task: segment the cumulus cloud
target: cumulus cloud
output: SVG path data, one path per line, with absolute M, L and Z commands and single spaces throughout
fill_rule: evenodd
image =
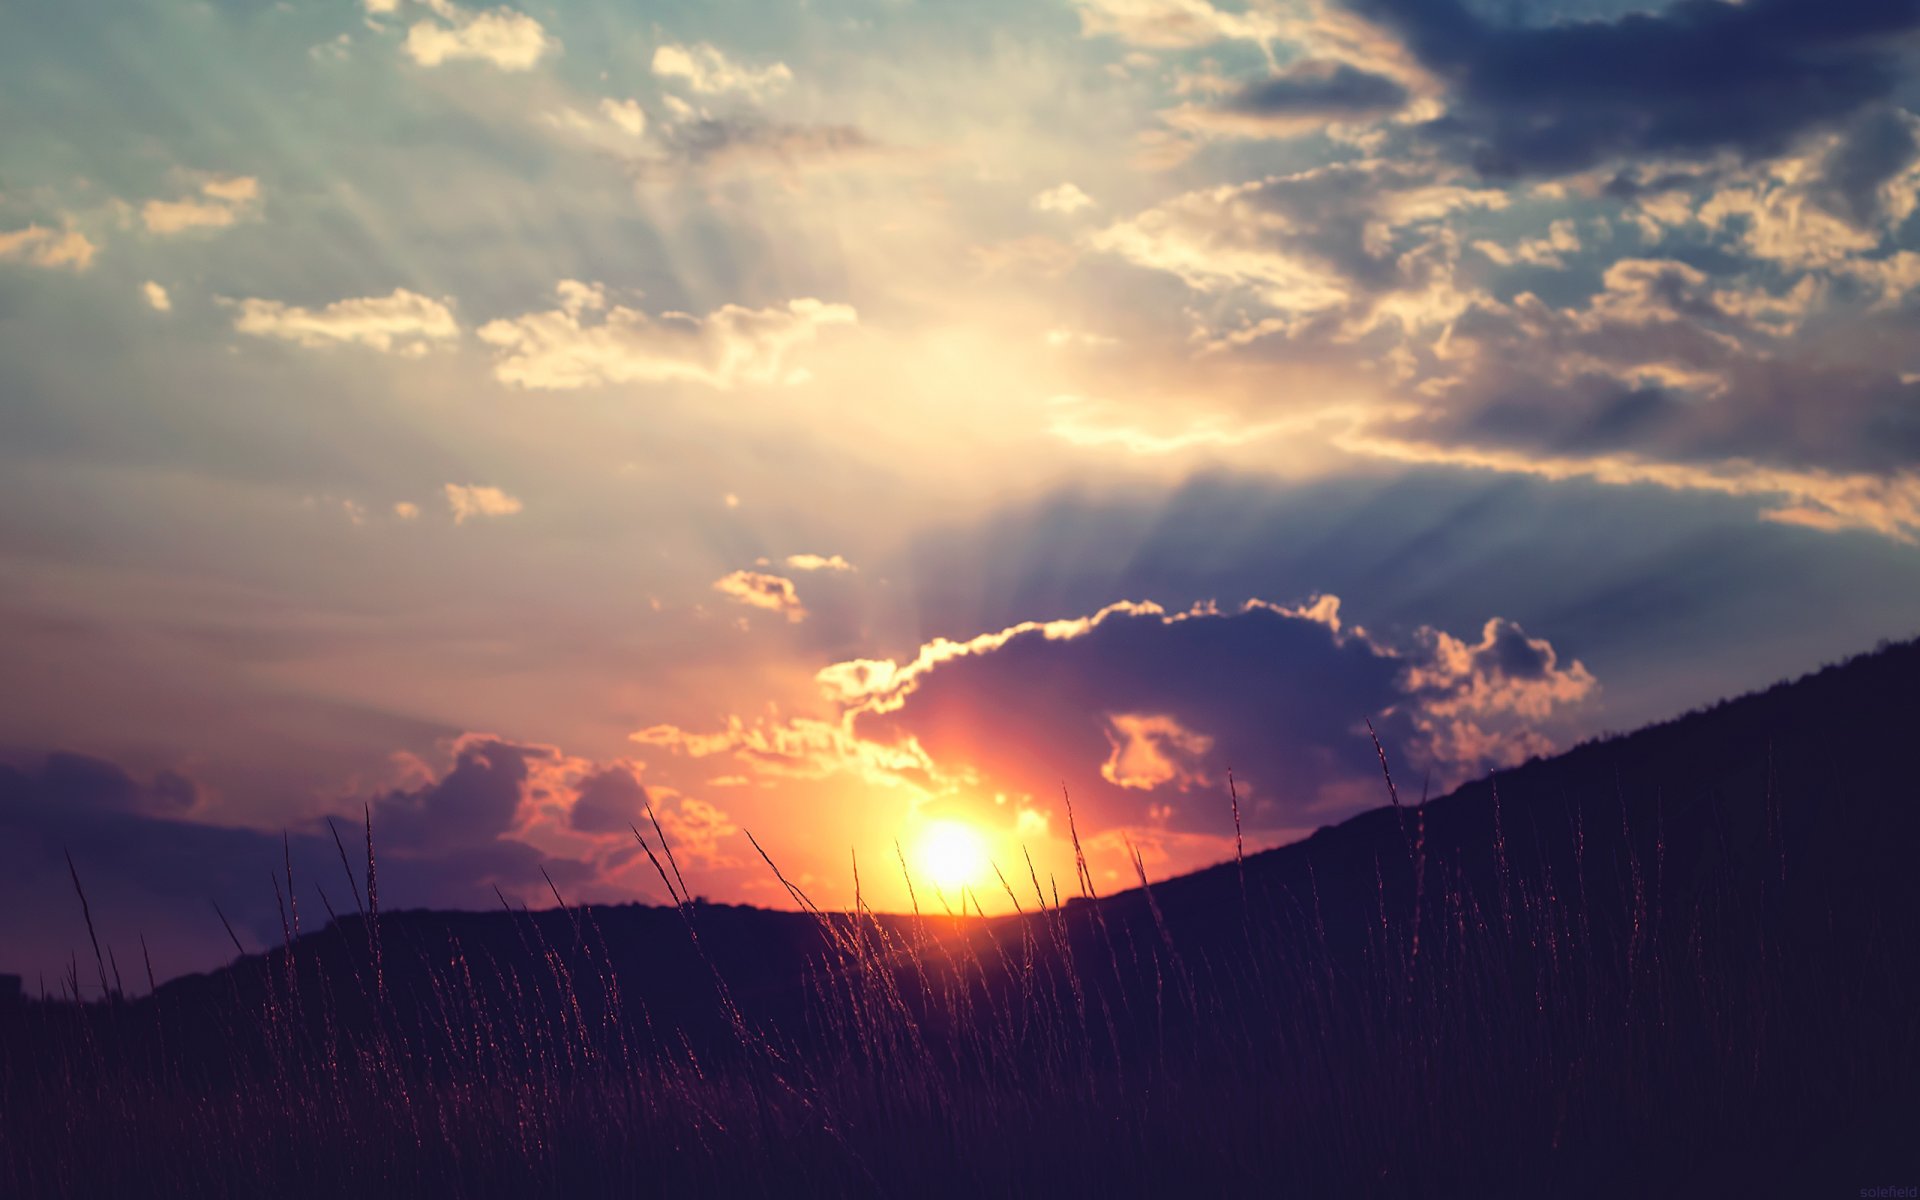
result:
M 172 307 L 171 297 L 166 289 L 158 283 L 153 281 L 146 281 L 142 286 L 142 294 L 147 303 L 155 310 L 163 313 L 171 311 Z
M 487 62 L 505 71 L 531 70 L 546 53 L 558 51 L 559 45 L 537 20 L 519 11 L 503 7 L 482 11 L 462 9 L 448 0 L 428 0 L 433 17 L 412 24 L 402 45 L 403 52 L 421 66 L 434 67 L 450 61 L 466 60 Z
M 1345 621 L 1335 596 L 1293 606 L 1254 601 L 1232 611 L 1208 604 L 1175 613 L 1149 603 L 1119 603 L 1086 616 L 1020 624 L 960 641 L 935 638 L 908 660 L 853 659 L 821 669 L 817 679 L 835 719 L 741 722 L 709 735 L 658 725 L 635 739 L 696 757 L 730 755 L 755 774 L 816 775 L 844 772 L 911 785 L 930 795 L 963 789 L 1026 798 L 1049 796 L 1066 780 L 1093 830 L 1153 827 L 1193 833 L 1232 827 L 1219 793 L 1229 765 L 1242 781 L 1251 828 L 1292 830 L 1376 802 L 1378 774 L 1364 722 L 1371 717 L 1403 759 L 1446 780 L 1523 759 L 1564 734 L 1564 717 L 1591 698 L 1599 686 L 1589 671 L 1510 621 L 1493 619 L 1472 639 L 1424 627 L 1392 640 Z
M 495 375 L 504 382 L 538 389 L 568 389 L 619 383 L 688 382 L 725 390 L 744 384 L 793 384 L 806 381 L 805 371 L 786 364 L 793 349 L 812 342 L 823 327 L 857 323 L 853 308 L 809 298 L 796 299 L 779 308 L 753 309 L 728 304 L 703 317 L 669 311 L 656 317 L 621 304 L 608 304 L 603 291 L 570 281 L 561 284 L 562 308 L 489 322 L 477 331 L 481 340 L 496 348 Z
M 1073 182 L 1064 182 L 1034 195 L 1031 205 L 1036 211 L 1064 215 L 1069 215 L 1093 206 L 1096 202 Z
M 712 583 L 714 589 L 742 604 L 782 614 L 791 622 L 801 622 L 808 615 L 791 580 L 771 574 L 744 570 L 737 570 Z
M 41 225 L 31 224 L 24 228 L 11 231 L 0 231 L 0 262 L 14 261 L 45 269 L 67 268 L 77 272 L 87 270 L 99 248 L 78 231 L 70 227 L 57 231 Z
M 216 176 L 202 180 L 195 195 L 170 200 L 150 199 L 140 209 L 142 222 L 147 230 L 156 234 L 169 235 L 192 230 L 224 228 L 257 214 L 260 192 L 258 180 L 250 176 Z
M 625 764 L 616 764 L 589 777 L 580 784 L 568 815 L 570 825 L 574 830 L 594 834 L 619 834 L 629 832 L 629 826 L 643 821 L 649 798 L 633 769 Z
M 793 80 L 792 72 L 785 64 L 777 61 L 762 67 L 752 67 L 733 61 L 717 48 L 705 43 L 686 45 L 664 43 L 657 47 L 651 61 L 653 73 L 661 79 L 682 83 L 693 92 L 707 95 L 738 93 L 754 98 L 763 98 L 784 89 Z
M 522 501 L 497 487 L 485 485 L 461 485 L 450 483 L 444 485 L 444 494 L 455 523 L 460 524 L 471 518 L 508 516 L 522 512 L 524 507 Z
M 388 296 L 341 299 L 316 309 L 288 305 L 283 302 L 252 297 L 236 301 L 235 330 L 251 335 L 288 341 L 310 348 L 354 344 L 411 355 L 424 353 L 435 343 L 457 339 L 460 329 L 446 302 L 399 288 Z

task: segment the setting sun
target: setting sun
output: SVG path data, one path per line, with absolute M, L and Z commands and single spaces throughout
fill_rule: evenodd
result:
M 942 892 L 956 892 L 977 885 L 990 869 L 985 839 L 975 828 L 954 820 L 941 820 L 929 824 L 921 835 L 916 847 L 917 870 Z

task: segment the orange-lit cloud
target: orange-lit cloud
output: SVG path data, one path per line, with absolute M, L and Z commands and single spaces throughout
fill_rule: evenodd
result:
M 245 218 L 257 215 L 260 192 L 258 180 L 250 176 L 215 176 L 204 180 L 199 187 L 199 195 L 173 200 L 151 199 L 140 209 L 142 221 L 148 231 L 164 235 L 199 229 L 214 229 L 227 227 Z
M 57 232 L 44 226 L 30 225 L 22 229 L 0 232 L 0 261 L 19 261 L 44 269 L 69 268 L 75 271 L 84 271 L 90 266 L 98 248 L 80 232 L 70 228 Z
M 807 612 L 792 581 L 783 577 L 755 571 L 737 570 L 712 583 L 713 589 L 745 605 L 781 614 L 792 623 L 806 619 Z
M 444 485 L 444 494 L 455 523 L 460 524 L 471 518 L 509 516 L 521 512 L 524 508 L 522 501 L 497 487 L 484 485 L 461 485 L 450 483 Z M 409 514 L 396 508 L 396 515 L 409 520 Z
M 1216 801 L 1230 765 L 1239 777 L 1248 825 L 1264 837 L 1345 811 L 1369 798 L 1377 772 L 1364 722 L 1371 717 L 1397 755 L 1448 782 L 1488 766 L 1515 762 L 1553 743 L 1564 717 L 1594 698 L 1598 684 L 1582 662 L 1566 662 L 1550 643 L 1496 617 L 1471 641 L 1426 626 L 1393 643 L 1343 619 L 1336 596 L 1294 606 L 1255 601 L 1230 611 L 1209 604 L 1173 613 L 1152 604 L 1117 604 L 1085 618 L 1025 623 L 963 641 L 935 639 L 910 660 L 850 660 L 823 668 L 816 677 L 835 717 L 741 720 L 711 734 L 658 725 L 635 735 L 635 741 L 693 757 L 730 756 L 750 775 L 782 778 L 843 776 L 906 789 L 922 805 L 957 795 L 995 793 L 1025 810 L 1066 782 L 1079 803 L 1083 833 L 1148 827 L 1193 832 L 1219 831 L 1227 810 Z

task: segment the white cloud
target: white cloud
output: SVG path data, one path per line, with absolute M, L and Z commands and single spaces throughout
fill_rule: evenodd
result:
M 1085 36 L 1111 35 L 1139 45 L 1173 49 L 1199 46 L 1225 40 L 1249 40 L 1264 43 L 1279 37 L 1284 30 L 1276 19 L 1260 11 L 1226 12 L 1203 0 L 1074 0 Z
M 198 188 L 198 194 L 174 200 L 153 199 L 146 202 L 141 209 L 142 220 L 148 232 L 169 235 L 191 230 L 224 228 L 256 213 L 260 195 L 258 180 L 250 176 L 216 176 L 203 181 Z
M 808 615 L 791 580 L 779 576 L 753 571 L 737 570 L 712 583 L 714 589 L 745 605 L 783 614 L 790 622 L 801 622 Z
M 792 72 L 785 64 L 777 61 L 758 69 L 731 61 L 717 47 L 704 43 L 685 45 L 666 43 L 657 48 L 652 60 L 652 70 L 659 78 L 682 80 L 692 91 L 703 94 L 739 93 L 759 99 L 783 89 L 793 80 Z
M 405 501 L 395 502 L 392 508 L 392 512 L 399 520 L 414 520 L 420 516 L 421 510 L 416 503 Z
M 460 329 L 446 303 L 399 287 L 390 296 L 341 299 L 318 309 L 290 306 L 278 301 L 250 298 L 237 301 L 236 331 L 252 335 L 286 340 L 309 348 L 358 343 L 378 350 L 415 354 L 425 353 L 433 342 L 457 338 Z
M 812 341 L 821 327 L 857 323 L 853 308 L 809 298 L 792 299 L 786 306 L 755 310 L 729 304 L 703 317 L 671 312 L 656 317 L 623 305 L 606 306 L 604 291 L 597 286 L 566 280 L 560 286 L 563 308 L 493 321 L 479 329 L 479 338 L 496 348 L 495 374 L 504 382 L 540 389 L 567 389 L 613 383 L 692 382 L 724 390 L 740 384 L 802 383 L 806 373 L 786 367 L 787 357 L 794 348 Z M 591 325 L 582 320 L 587 312 L 604 308 L 603 316 Z
M 398 10 L 399 0 L 363 0 L 363 7 L 366 13 L 373 16 L 392 14 Z
M 76 229 L 68 228 L 58 231 L 35 223 L 22 229 L 0 233 L 0 261 L 16 261 L 44 269 L 68 268 L 77 271 L 85 271 L 99 248 Z
M 635 137 L 644 135 L 646 128 L 646 115 L 637 102 L 633 98 L 617 101 L 611 98 L 603 98 L 600 103 L 601 112 L 611 122 L 625 132 Z
M 480 485 L 461 485 L 450 483 L 444 485 L 444 494 L 456 524 L 461 524 L 470 518 L 507 516 L 520 513 L 524 507 L 521 500 L 494 486 Z M 396 513 L 406 519 L 408 514 L 399 512 L 396 506 Z
M 142 286 L 142 294 L 152 308 L 160 312 L 170 312 L 172 308 L 172 302 L 169 294 L 163 286 L 153 281 L 147 281 Z
M 448 0 L 433 0 L 430 6 L 440 20 L 421 20 L 409 28 L 402 50 L 421 66 L 433 67 L 455 60 L 483 61 L 507 71 L 530 70 L 548 50 L 558 51 L 559 45 L 537 20 L 523 13 L 504 7 L 478 12 L 461 9 Z
M 1064 182 L 1036 195 L 1030 203 L 1035 211 L 1065 215 L 1069 215 L 1094 205 L 1095 201 L 1073 182 Z

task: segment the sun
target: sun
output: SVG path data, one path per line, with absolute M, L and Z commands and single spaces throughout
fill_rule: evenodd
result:
M 976 829 L 957 820 L 939 820 L 931 823 L 924 829 L 916 845 L 916 857 L 919 871 L 942 892 L 954 893 L 979 884 L 990 868 L 985 839 Z

